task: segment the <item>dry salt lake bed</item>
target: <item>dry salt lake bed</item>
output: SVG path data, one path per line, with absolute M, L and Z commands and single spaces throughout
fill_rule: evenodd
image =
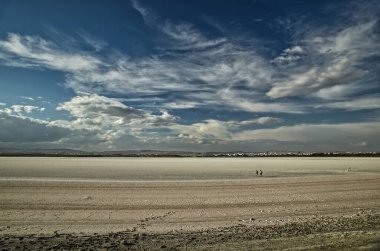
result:
M 380 158 L 162 158 L 80 158 L 0 157 L 0 250 L 285 250 L 359 250 L 380 250 Z M 264 171 L 262 177 L 256 176 L 256 169 Z

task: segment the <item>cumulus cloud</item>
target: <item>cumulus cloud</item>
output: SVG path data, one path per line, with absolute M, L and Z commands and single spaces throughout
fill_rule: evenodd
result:
M 209 119 L 201 122 L 190 124 L 191 125 L 175 124 L 168 127 L 173 131 L 178 133 L 178 138 L 185 139 L 198 144 L 212 143 L 234 141 L 235 133 L 245 126 L 265 126 L 277 124 L 283 122 L 283 120 L 279 118 L 271 117 L 261 117 L 256 119 L 237 121 L 232 120 L 228 121 L 222 121 L 213 119 Z
M 59 110 L 64 110 L 69 112 L 74 119 L 70 121 L 63 120 L 51 121 L 52 124 L 76 130 L 89 130 L 95 132 L 99 138 L 104 141 L 109 141 L 112 145 L 112 141 L 127 134 L 133 134 L 135 128 L 146 127 L 144 128 L 166 126 L 176 121 L 177 117 L 173 116 L 164 110 L 159 113 L 161 114 L 153 114 L 147 111 L 130 107 L 116 99 L 98 95 L 96 94 L 82 94 L 71 99 L 71 100 L 61 104 L 56 108 Z
M 169 123 L 175 121 L 176 117 L 163 110 L 160 115 L 155 115 L 146 111 L 129 107 L 117 99 L 107 97 L 94 94 L 83 94 L 80 96 L 76 96 L 69 101 L 61 104 L 56 108 L 59 110 L 66 110 L 72 115 L 77 118 L 96 118 L 100 115 L 104 115 L 111 119 L 115 124 L 124 124 L 133 123 L 137 121 L 146 123 L 163 124 Z
M 177 137 L 181 139 L 185 139 L 193 143 L 200 144 L 210 143 L 215 144 L 220 141 L 231 140 L 231 133 L 229 130 L 229 123 L 222 121 L 210 119 L 198 123 L 194 123 L 190 125 L 183 125 L 177 124 L 169 127 L 172 131 L 177 132 L 178 136 Z
M 88 95 L 76 96 L 69 101 L 61 104 L 56 108 L 59 110 L 65 110 L 75 117 L 80 118 L 96 118 L 100 115 L 104 114 L 110 117 L 123 118 L 123 120 L 118 123 L 126 123 L 135 118 L 139 118 L 143 116 L 144 112 L 140 110 L 129 107 L 117 100 L 103 96 L 101 96 L 94 94 L 90 94 Z
M 272 60 L 272 63 L 279 64 L 287 63 L 300 59 L 303 53 L 304 53 L 304 49 L 300 46 L 296 45 L 296 46 L 289 48 L 285 49 L 281 54 L 281 55 Z
M 47 108 L 35 106 L 29 105 L 12 105 L 11 107 L 10 105 L 10 110 L 16 113 L 28 113 L 28 114 L 33 112 L 34 111 L 39 111 L 41 112 L 45 110 Z

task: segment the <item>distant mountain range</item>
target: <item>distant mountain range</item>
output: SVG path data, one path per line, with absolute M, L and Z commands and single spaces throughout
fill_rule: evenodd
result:
M 202 152 L 180 151 L 170 151 L 148 150 L 126 150 L 93 152 L 69 149 L 28 149 L 6 148 L 0 148 L 0 156 L 39 156 L 72 157 L 320 157 L 327 156 L 325 157 L 352 156 L 365 156 L 380 157 L 380 152 L 342 152 L 338 151 L 330 152 L 312 152 L 290 151 L 276 151 L 254 152 L 234 151 L 236 152 Z

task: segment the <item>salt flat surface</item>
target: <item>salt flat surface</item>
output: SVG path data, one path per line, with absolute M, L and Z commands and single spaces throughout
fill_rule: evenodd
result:
M 98 180 L 128 181 L 190 180 L 235 179 L 245 179 L 256 178 L 256 170 L 263 170 L 265 177 L 297 176 L 302 175 L 325 174 L 343 174 L 349 172 L 380 172 L 380 158 L 356 158 L 352 157 L 346 158 L 252 158 L 115 158 L 37 157 L 0 157 L 0 179 L 27 179 L 72 180 Z
M 262 178 L 242 180 L 186 181 L 156 182 L 152 181 L 146 182 L 71 182 L 7 180 L 0 181 L 0 236 L 6 234 L 53 234 L 58 231 L 60 233 L 106 233 L 125 231 L 143 233 L 167 233 L 171 231 L 199 231 L 221 227 L 230 227 L 244 224 L 248 227 L 253 226 L 264 226 L 299 221 L 299 217 L 310 217 L 327 215 L 348 216 L 365 211 L 370 215 L 378 215 L 380 206 L 380 173 L 356 173 L 352 172 L 345 175 L 317 175 L 290 177 Z
M 379 159 L 373 158 L 198 158 L 0 158 L 0 244 L 10 249 L 39 250 L 74 250 L 91 248 L 105 250 L 129 250 L 131 245 L 138 250 L 155 250 L 159 247 L 172 247 L 177 250 L 252 250 L 251 247 L 261 247 L 265 250 L 294 250 L 300 247 L 309 250 L 320 250 L 321 245 L 336 250 L 374 250 L 380 238 L 380 174 Z M 255 173 L 256 168 L 264 171 L 264 177 L 257 177 Z

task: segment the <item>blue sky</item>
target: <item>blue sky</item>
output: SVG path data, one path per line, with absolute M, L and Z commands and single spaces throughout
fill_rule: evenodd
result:
M 152 1 L 144 0 L 112 1 L 14 1 L 0 0 L 0 147 L 35 148 L 68 148 L 88 150 L 143 149 L 209 151 L 257 151 L 280 150 L 321 151 L 380 151 L 380 5 L 378 1 L 252 1 L 184 1 L 174 0 Z

